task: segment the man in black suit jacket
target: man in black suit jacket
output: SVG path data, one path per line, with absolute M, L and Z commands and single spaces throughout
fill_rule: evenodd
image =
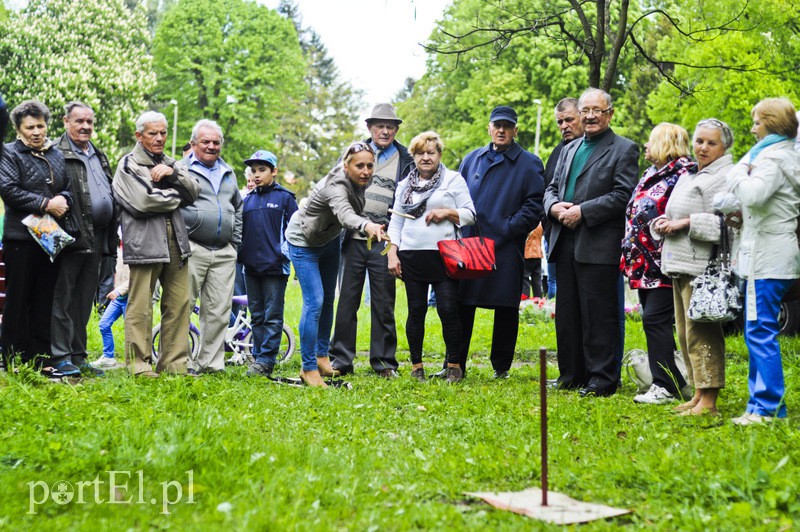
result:
M 629 140 L 616 135 L 609 127 L 614 111 L 610 95 L 598 89 L 588 89 L 579 99 L 579 111 L 584 131 L 584 137 L 566 146 L 560 155 L 552 182 L 547 187 L 544 199 L 545 211 L 552 222 L 548 260 L 555 263 L 558 294 L 556 301 L 556 328 L 560 376 L 557 386 L 567 389 L 580 388 L 581 396 L 605 396 L 615 393 L 619 379 L 619 366 L 615 358 L 615 348 L 619 342 L 617 285 L 625 220 L 625 209 L 638 179 L 638 146 Z

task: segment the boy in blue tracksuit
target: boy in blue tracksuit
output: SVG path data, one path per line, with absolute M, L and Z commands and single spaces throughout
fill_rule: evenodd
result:
M 252 171 L 255 188 L 248 193 L 244 200 L 243 211 L 242 241 L 237 258 L 244 266 L 246 287 L 251 318 L 254 362 L 246 374 L 268 376 L 273 372 L 282 334 L 285 291 L 290 270 L 290 259 L 282 251 L 285 230 L 292 214 L 299 209 L 293 193 L 274 182 L 277 172 L 277 157 L 267 150 L 259 150 L 244 162 Z

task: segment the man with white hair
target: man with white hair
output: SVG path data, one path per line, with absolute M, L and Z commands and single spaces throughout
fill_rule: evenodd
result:
M 120 160 L 112 185 L 115 198 L 122 208 L 121 221 L 123 236 L 123 262 L 130 266 L 129 299 L 125 320 L 125 343 L 126 363 L 132 375 L 157 378 L 160 372 L 186 374 L 189 349 L 187 333 L 189 325 L 189 281 L 187 259 L 191 254 L 188 233 L 180 208 L 194 202 L 200 191 L 200 184 L 188 172 L 185 166 L 164 154 L 167 132 L 167 120 L 163 114 L 149 111 L 141 115 L 136 123 L 137 144 L 132 151 Z M 155 373 L 152 368 L 152 306 L 151 297 L 156 285 L 159 280 L 162 288 L 161 305 L 161 351 Z
M 214 121 L 204 119 L 197 122 L 193 129 L 190 142 L 192 150 L 184 160 L 190 175 L 200 183 L 201 191 L 195 202 L 180 209 L 188 229 L 192 255 L 189 264 L 190 287 L 189 298 L 190 309 L 200 297 L 200 349 L 196 357 L 190 353 L 188 373 L 210 373 L 224 371 L 224 338 L 228 325 L 234 287 L 237 252 L 242 238 L 242 213 L 243 203 L 234 171 L 220 156 L 224 138 L 220 126 Z

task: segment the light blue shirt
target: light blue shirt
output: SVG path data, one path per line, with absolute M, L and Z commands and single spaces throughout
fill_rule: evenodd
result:
M 187 158 L 189 168 L 208 179 L 212 185 L 214 192 L 218 194 L 220 189 L 223 174 L 221 165 L 220 164 L 221 158 L 216 160 L 213 166 L 209 167 L 196 158 L 196 157 L 193 151 Z
M 389 160 L 394 154 L 397 150 L 397 147 L 392 142 L 389 146 L 382 150 L 373 142 L 375 141 L 370 141 L 371 146 L 377 155 L 376 164 L 382 164 Z

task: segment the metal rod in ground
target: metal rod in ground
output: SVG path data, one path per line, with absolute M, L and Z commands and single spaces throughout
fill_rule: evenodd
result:
M 541 478 L 542 506 L 548 506 L 548 467 L 547 444 L 547 381 L 546 360 L 547 350 L 543 346 L 539 351 L 540 367 L 540 399 L 541 421 Z

